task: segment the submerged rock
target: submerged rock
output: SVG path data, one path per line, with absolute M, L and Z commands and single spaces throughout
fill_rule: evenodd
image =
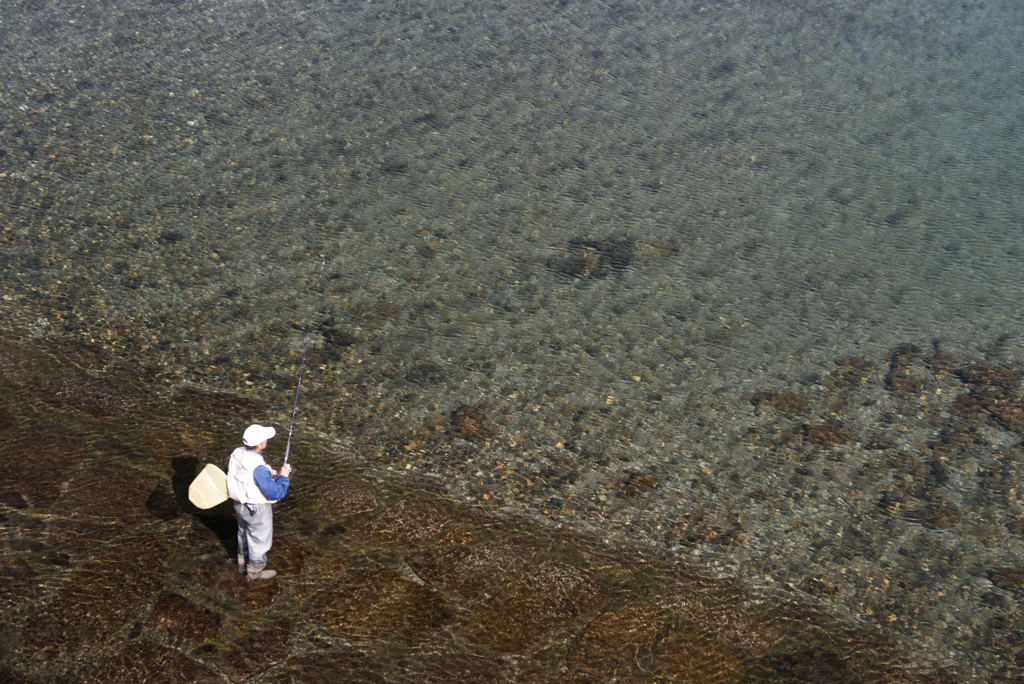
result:
M 177 404 L 187 407 L 200 413 L 227 423 L 238 421 L 249 421 L 254 416 L 263 413 L 267 410 L 267 403 L 232 394 L 204 391 L 193 388 L 186 388 L 177 394 L 173 401 Z
M 22 647 L 38 650 L 48 661 L 62 652 L 73 653 L 105 641 L 135 618 L 145 599 L 159 590 L 163 582 L 163 562 L 166 556 L 164 548 L 151 535 L 143 535 L 124 542 L 101 554 L 75 571 L 61 590 L 56 600 L 33 614 L 26 624 L 22 639 Z
M 292 684 L 296 682 L 315 682 L 319 684 L 349 684 L 357 682 L 361 684 L 386 684 L 382 666 L 367 655 L 357 649 L 349 647 L 337 647 L 325 651 L 315 652 L 289 658 L 281 665 L 259 679 L 270 684 Z
M 201 607 L 184 597 L 174 593 L 164 592 L 157 598 L 147 624 L 151 628 L 172 636 L 195 642 L 201 642 L 216 637 L 221 628 L 222 618 L 219 614 L 209 609 Z
M 664 675 L 693 684 L 717 684 L 731 680 L 746 674 L 743 662 L 737 655 L 716 642 L 706 638 L 694 629 L 685 629 L 670 635 L 657 646 L 654 655 L 654 663 L 657 670 Z
M 484 416 L 480 410 L 469 406 L 463 406 L 451 413 L 450 420 L 451 427 L 457 432 L 467 439 L 486 438 L 490 436 L 490 432 L 486 427 L 484 423 Z
M 0 401 L 0 437 L 12 431 L 18 427 L 18 420 L 6 403 Z
M 7 384 L 20 384 L 28 382 L 32 377 L 35 365 L 27 355 L 15 348 L 0 344 L 0 385 Z
M 452 520 L 452 514 L 449 506 L 441 502 L 411 496 L 403 499 L 381 513 L 357 530 L 358 537 L 386 546 L 395 547 L 415 547 L 437 537 Z
M 597 278 L 604 277 L 611 273 L 624 272 L 632 265 L 634 258 L 634 239 L 605 238 L 596 240 L 576 239 L 554 245 L 559 255 L 547 263 L 548 268 L 557 274 L 577 278 Z
M 469 655 L 428 655 L 411 666 L 412 681 L 422 684 L 463 684 L 471 682 L 481 684 L 496 683 L 508 681 L 507 675 L 508 665 L 503 659 L 481 657 Z
M 675 246 L 650 243 L 627 238 L 608 237 L 600 239 L 577 238 L 554 245 L 556 256 L 548 260 L 546 268 L 559 275 L 581 279 L 605 277 L 612 274 L 622 274 L 636 264 L 670 257 L 679 252 Z
M 807 441 L 820 446 L 829 447 L 834 447 L 853 440 L 853 436 L 849 431 L 834 423 L 827 423 L 823 424 L 805 424 L 803 427 L 804 436 Z
M 534 539 L 526 537 L 516 537 L 482 544 L 476 547 L 464 546 L 452 546 L 411 556 L 406 561 L 422 578 L 448 595 L 463 600 L 471 600 L 483 593 L 495 591 L 506 578 L 519 572 L 540 550 L 540 546 Z
M 587 628 L 581 640 L 569 653 L 569 662 L 575 668 L 594 675 L 605 677 L 614 677 L 627 673 L 651 644 L 667 619 L 667 612 L 650 601 L 636 601 L 628 604 L 617 610 L 605 613 L 593 621 Z
M 759 407 L 764 404 L 770 405 L 777 411 L 788 414 L 796 414 L 808 411 L 809 405 L 805 398 L 794 392 L 758 392 L 754 394 L 751 400 L 752 404 Z
M 974 365 L 955 370 L 954 375 L 969 387 L 969 391 L 957 398 L 952 407 L 952 412 L 957 415 L 969 418 L 982 419 L 992 418 L 1008 430 L 1017 431 L 1024 429 L 1024 400 L 1018 392 L 1021 379 L 1019 371 L 1011 369 Z
M 254 629 L 246 631 L 230 650 L 219 659 L 220 666 L 236 681 L 248 680 L 286 658 L 291 647 L 293 623 L 286 616 L 262 623 Z
M 495 653 L 506 655 L 529 655 L 568 635 L 570 631 L 595 613 L 606 602 L 606 595 L 593 573 L 553 559 L 547 559 L 525 571 L 508 585 L 491 603 L 487 610 L 478 618 L 465 625 L 458 631 L 471 642 Z
M 172 497 L 166 491 L 167 481 L 118 464 L 94 463 L 88 466 L 71 481 L 53 509 L 54 516 L 51 528 L 55 544 L 76 553 L 90 550 L 126 531 L 149 522 L 172 519 L 178 513 Z
M 43 400 L 59 409 L 69 409 L 82 412 L 97 418 L 123 417 L 138 409 L 145 397 L 143 391 L 129 385 L 121 384 L 77 372 L 66 372 L 41 382 L 36 386 L 35 391 Z
M 18 557 L 0 564 L 0 615 L 12 609 L 28 597 L 33 595 L 39 573 L 23 558 Z M 0 675 L 0 682 L 6 681 Z
M 373 488 L 366 483 L 351 477 L 339 475 L 330 479 L 320 486 L 316 505 L 317 519 L 325 523 L 339 518 L 351 516 L 374 510 L 378 505 Z
M 236 565 L 226 563 L 220 557 L 205 562 L 200 569 L 199 576 L 201 584 L 212 591 L 213 595 L 223 600 L 225 596 L 237 603 L 246 612 L 261 616 L 268 610 L 280 593 L 280 583 L 277 577 L 266 581 L 248 582 L 245 575 L 239 572 Z
M 186 656 L 172 649 L 143 641 L 133 641 L 126 646 L 115 656 L 108 661 L 92 681 L 107 684 L 135 684 L 141 682 L 158 682 L 162 684 L 198 684 L 219 682 L 223 679 L 209 668 L 191 660 Z
M 395 572 L 382 571 L 361 573 L 325 592 L 314 601 L 310 615 L 319 622 L 327 633 L 344 638 L 356 643 L 387 642 L 396 638 L 406 642 L 416 642 L 437 630 L 450 619 L 450 614 L 437 594 Z
M 146 451 L 164 472 L 178 482 L 185 482 L 185 490 L 194 477 L 200 463 L 217 462 L 224 468 L 226 456 L 213 453 L 212 448 L 214 437 L 210 434 L 183 422 L 171 419 L 149 419 L 144 425 L 142 433 L 142 443 Z
M 40 513 L 48 513 L 60 494 L 65 484 L 79 467 L 87 454 L 85 436 L 77 431 L 60 425 L 43 425 L 32 427 L 19 435 L 6 450 L 31 463 L 31 467 L 11 468 L 4 478 L 0 478 L 0 503 L 18 509 L 28 509 Z
M 759 657 L 767 653 L 782 635 L 779 629 L 770 624 L 761 622 L 747 614 L 724 605 L 708 596 L 683 588 L 674 588 L 660 594 L 655 600 L 656 604 L 663 609 L 684 617 L 689 622 L 699 628 L 704 636 L 714 639 L 732 648 L 739 649 Z

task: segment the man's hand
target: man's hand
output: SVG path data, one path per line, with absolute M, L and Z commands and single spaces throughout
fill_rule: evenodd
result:
M 290 476 L 291 468 L 290 464 L 286 464 L 282 466 L 280 473 L 281 476 L 286 478 Z

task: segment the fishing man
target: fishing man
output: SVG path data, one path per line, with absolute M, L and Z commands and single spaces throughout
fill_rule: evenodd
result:
M 261 455 L 269 439 L 276 435 L 275 428 L 253 424 L 244 431 L 242 439 L 244 446 L 235 449 L 230 456 L 227 477 L 228 494 L 233 501 L 238 521 L 238 564 L 240 572 L 245 572 L 249 581 L 270 579 L 276 576 L 276 570 L 266 568 L 268 552 L 272 546 L 273 530 L 272 505 L 283 498 L 288 491 L 291 468 L 286 462 L 279 473 L 268 466 Z

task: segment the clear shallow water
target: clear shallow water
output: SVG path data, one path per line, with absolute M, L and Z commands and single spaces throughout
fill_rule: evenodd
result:
M 317 271 L 326 258 L 303 415 L 307 428 L 338 440 L 340 457 L 443 480 L 459 497 L 491 492 L 501 508 L 538 515 L 564 504 L 564 521 L 622 534 L 626 524 L 643 528 L 638 537 L 736 568 L 771 567 L 782 557 L 832 568 L 805 530 L 780 537 L 779 519 L 853 526 L 874 506 L 852 507 L 843 494 L 859 476 L 874 496 L 892 476 L 889 462 L 859 445 L 878 432 L 903 434 L 892 450 L 919 449 L 940 430 L 927 414 L 897 411 L 881 378 L 897 344 L 938 347 L 962 360 L 1021 366 L 1020 335 L 1021 48 L 1013 3 L 538 4 L 356 3 L 266 6 L 252 3 L 50 4 L 28 2 L 2 14 L 2 308 L 8 324 L 41 335 L 83 336 L 105 343 L 123 357 L 167 364 L 166 384 L 242 390 L 271 400 L 286 420 Z M 751 503 L 750 490 L 777 487 L 795 502 L 787 452 L 750 450 L 752 432 L 838 418 L 859 440 L 842 448 L 847 464 L 805 475 L 827 496 L 782 507 Z M 879 557 L 909 540 L 952 567 L 945 582 L 983 574 L 985 565 L 1020 565 L 1020 541 L 1004 533 L 979 542 L 964 528 L 938 535 L 903 519 L 871 540 Z M 495 439 L 470 465 L 385 447 L 410 443 L 464 404 L 481 408 Z M 957 507 L 986 503 L 963 517 L 1001 529 L 1020 512 L 1010 496 L 992 503 L 977 476 L 998 453 L 1017 460 L 1012 433 L 991 429 L 965 477 L 945 486 Z M 804 416 L 772 422 L 751 400 L 754 393 L 797 387 L 811 402 Z M 851 356 L 872 365 L 863 386 L 839 402 L 824 379 Z M 718 546 L 712 536 L 674 533 L 699 513 L 709 531 L 741 519 L 749 547 Z M 660 486 L 639 502 L 614 503 L 623 479 L 642 472 L 656 474 Z M 964 659 L 955 623 L 915 625 L 915 635 L 949 644 L 948 657 Z M 926 390 L 951 399 L 964 388 L 938 379 Z M 796 568 L 764 571 L 784 582 L 806 574 Z M 838 460 L 821 448 L 810 463 Z M 868 565 L 886 563 L 858 548 Z

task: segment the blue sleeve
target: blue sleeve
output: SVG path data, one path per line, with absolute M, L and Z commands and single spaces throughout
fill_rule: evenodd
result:
M 280 500 L 286 495 L 290 483 L 289 478 L 279 476 L 277 480 L 273 479 L 270 469 L 264 465 L 260 465 L 254 471 L 254 479 L 256 484 L 267 499 L 272 500 Z

